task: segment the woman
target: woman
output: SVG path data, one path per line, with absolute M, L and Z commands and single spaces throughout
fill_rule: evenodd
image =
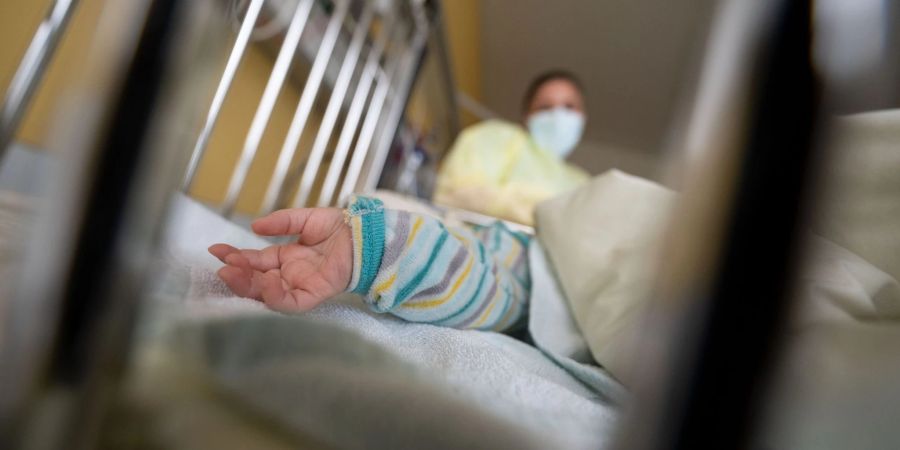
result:
M 583 91 L 577 78 L 568 72 L 555 70 L 540 75 L 532 81 L 524 98 L 522 112 L 527 131 L 520 125 L 505 121 L 489 120 L 468 128 L 461 133 L 439 171 L 434 202 L 441 204 L 471 210 L 525 224 L 531 225 L 534 206 L 541 201 L 576 187 L 589 178 L 584 171 L 566 162 L 565 159 L 577 145 L 581 137 L 586 119 Z

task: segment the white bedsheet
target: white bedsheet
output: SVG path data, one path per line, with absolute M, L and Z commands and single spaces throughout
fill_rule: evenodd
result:
M 220 263 L 206 253 L 207 246 L 218 241 L 239 246 L 262 247 L 266 242 L 222 219 L 187 198 L 178 197 L 175 204 L 166 239 L 166 260 L 170 270 L 163 317 L 175 318 L 173 332 L 162 334 L 170 349 L 194 362 L 203 361 L 217 384 L 281 426 L 340 448 L 600 448 L 609 440 L 618 412 L 605 394 L 588 387 L 530 345 L 496 333 L 458 330 L 404 322 L 389 316 L 370 313 L 355 297 L 340 298 L 304 315 L 286 316 L 272 313 L 251 300 L 234 298 L 213 275 Z M 178 292 L 188 291 L 187 299 L 179 300 Z

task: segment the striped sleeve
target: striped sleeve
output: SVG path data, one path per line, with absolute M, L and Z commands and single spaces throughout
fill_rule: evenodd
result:
M 527 235 L 512 232 L 501 223 L 475 229 L 447 227 L 437 219 L 408 212 L 383 209 L 380 201 L 358 196 L 347 210 L 352 231 L 354 256 L 353 273 L 348 290 L 363 295 L 367 304 L 375 311 L 390 313 L 406 320 L 459 328 L 487 329 L 500 331 L 510 329 L 519 324 L 526 312 L 530 283 L 526 250 L 529 240 Z

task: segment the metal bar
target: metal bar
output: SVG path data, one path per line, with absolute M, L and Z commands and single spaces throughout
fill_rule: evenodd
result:
M 19 409 L 14 436 L 0 436 L 4 448 L 58 448 L 81 449 L 101 447 L 97 436 L 124 367 L 143 280 L 148 272 L 154 232 L 168 191 L 157 175 L 145 170 L 146 164 L 161 163 L 170 147 L 153 148 L 164 133 L 154 112 L 166 107 L 167 83 L 181 59 L 172 50 L 194 49 L 193 42 L 184 32 L 188 9 L 205 2 L 182 2 L 175 0 L 157 0 L 150 2 L 119 2 L 103 12 L 98 35 L 83 76 L 108 81 L 81 87 L 88 96 L 80 108 L 65 116 L 79 125 L 59 136 L 67 143 L 63 153 L 73 156 L 66 175 L 53 180 L 48 201 L 68 204 L 53 210 L 53 220 L 66 224 L 41 237 L 58 245 L 39 246 L 29 251 L 29 266 L 54 255 L 64 277 L 46 279 L 47 266 L 32 266 L 23 276 L 31 278 L 18 294 L 23 305 L 37 302 L 56 306 L 53 318 L 43 317 L 42 326 L 52 329 L 46 362 L 27 378 L 37 387 Z M 120 22 L 138 25 L 121 29 Z M 56 283 L 60 285 L 47 290 L 43 286 Z M 112 43 L 102 41 L 109 38 L 120 40 Z M 158 169 L 170 164 L 153 164 Z
M 0 163 L 3 159 L 12 142 L 32 96 L 46 71 L 47 65 L 59 42 L 60 35 L 68 24 L 78 0 L 56 0 L 39 26 L 28 47 L 5 95 L 2 110 L 0 114 Z
M 392 20 L 391 23 L 386 23 L 369 55 L 352 101 L 341 133 L 321 191 L 317 206 L 323 207 L 331 204 L 346 158 L 355 135 L 376 73 L 381 56 L 384 51 L 393 24 Z
M 335 44 L 340 34 L 345 16 L 349 8 L 349 1 L 345 0 L 337 2 L 337 7 L 330 19 L 293 117 L 283 145 L 280 151 L 276 166 L 263 201 L 263 210 L 266 214 L 274 209 L 280 197 L 286 176 L 297 149 L 312 107 L 315 101 L 327 68 L 332 56 Z
M 211 104 L 209 112 L 192 153 L 181 189 L 186 192 L 190 189 L 195 175 L 207 146 L 224 102 L 251 37 L 260 12 L 265 0 L 252 0 L 250 4 L 225 67 L 222 77 L 218 85 Z
M 398 88 L 392 100 L 389 114 L 380 132 L 378 143 L 376 147 L 363 183 L 363 191 L 367 192 L 375 189 L 383 168 L 389 150 L 404 112 L 415 76 L 418 63 L 421 59 L 428 35 L 427 24 L 421 24 L 413 38 L 413 42 L 404 55 Z
M 809 193 L 817 164 L 815 134 L 819 125 L 818 84 L 811 63 L 811 1 L 769 0 L 758 2 L 725 1 L 716 24 L 691 122 L 705 119 L 696 134 L 683 139 L 696 149 L 706 151 L 704 165 L 711 168 L 690 179 L 682 206 L 711 205 L 691 208 L 691 230 L 681 222 L 679 247 L 686 248 L 710 241 L 709 234 L 722 236 L 701 253 L 716 255 L 709 268 L 695 252 L 690 269 L 669 273 L 669 290 L 657 294 L 660 298 L 653 308 L 656 319 L 641 338 L 639 353 L 654 356 L 635 369 L 642 374 L 637 397 L 641 400 L 614 448 L 635 449 L 755 448 L 767 445 L 752 438 L 760 423 L 776 352 L 786 334 L 782 328 L 794 298 L 805 212 L 810 204 Z M 714 195 L 728 199 L 718 206 L 711 195 L 704 196 L 712 185 L 721 190 Z M 722 212 L 710 213 L 715 205 Z M 682 259 L 688 254 L 672 254 Z
M 343 63 L 319 130 L 304 168 L 297 195 L 293 204 L 294 208 L 305 206 L 310 194 L 328 143 L 331 137 L 339 113 L 357 65 L 364 41 L 367 36 L 373 15 L 373 9 L 371 3 L 366 3 Z
M 395 57 L 391 62 L 387 72 L 379 72 L 379 81 L 370 103 L 368 112 L 354 150 L 339 196 L 338 204 L 344 204 L 355 190 L 356 184 L 379 121 L 384 103 L 390 88 L 391 83 L 401 58 Z
M 674 437 L 657 448 L 753 448 L 752 433 L 760 418 L 763 396 L 767 383 L 792 298 L 792 281 L 797 274 L 802 225 L 809 201 L 806 192 L 816 167 L 816 152 L 813 135 L 818 117 L 817 82 L 811 63 L 811 32 L 812 0 L 774 2 L 776 7 L 768 37 L 759 49 L 766 54 L 756 75 L 751 111 L 731 217 L 721 249 L 722 260 L 713 278 L 708 310 L 696 347 L 698 356 L 687 369 L 685 390 L 690 396 L 669 418 Z
M 290 64 L 296 52 L 303 31 L 308 21 L 309 15 L 313 4 L 313 0 L 303 0 L 298 4 L 286 34 L 269 79 L 265 88 L 259 105 L 252 122 L 237 165 L 231 177 L 224 201 L 221 207 L 222 214 L 228 217 L 232 214 L 240 192 L 258 148 L 282 86 L 290 68 Z

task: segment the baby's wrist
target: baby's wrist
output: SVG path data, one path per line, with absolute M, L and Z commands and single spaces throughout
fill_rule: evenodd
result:
M 384 237 L 385 233 L 383 204 L 379 199 L 357 196 L 344 211 L 344 220 L 351 232 L 353 260 L 351 279 L 346 291 L 363 295 L 367 294 L 379 270 L 384 249 Z

